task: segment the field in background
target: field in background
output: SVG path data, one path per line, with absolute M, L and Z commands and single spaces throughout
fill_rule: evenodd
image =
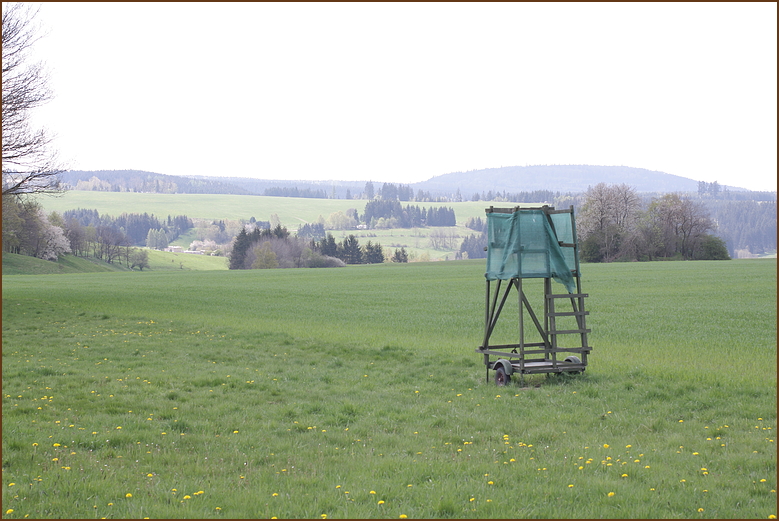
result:
M 3 277 L 3 511 L 8 517 L 297 518 L 447 517 L 490 518 L 765 518 L 776 513 L 776 260 L 583 265 L 583 289 L 590 294 L 591 366 L 580 377 L 527 377 L 527 386 L 494 387 L 475 352 L 483 334 L 484 261 L 356 266 L 339 269 L 162 272 Z M 531 303 L 541 291 L 529 283 Z
M 251 217 L 263 221 L 269 221 L 272 214 L 277 214 L 282 225 L 294 233 L 301 224 L 317 222 L 320 216 L 326 219 L 334 212 L 345 212 L 352 207 L 362 214 L 367 200 L 319 199 L 254 196 L 184 194 L 161 194 L 70 191 L 59 197 L 40 198 L 40 202 L 47 212 L 56 211 L 60 213 L 75 208 L 97 209 L 100 214 L 119 215 L 123 213 L 149 213 L 161 218 L 178 215 L 186 215 L 191 218 L 212 219 L 240 219 L 248 221 Z M 368 240 L 377 241 L 387 248 L 390 256 L 395 247 L 405 247 L 415 260 L 424 259 L 435 260 L 454 259 L 463 238 L 477 232 L 463 226 L 469 218 L 484 217 L 487 206 L 515 206 L 519 203 L 490 203 L 469 201 L 458 203 L 428 203 L 406 202 L 400 203 L 428 208 L 444 206 L 454 208 L 457 221 L 457 227 L 438 227 L 384 230 L 339 230 L 330 232 L 339 240 L 351 234 L 357 236 L 362 244 Z M 433 248 L 428 237 L 430 233 L 443 231 L 455 236 L 449 245 Z M 187 248 L 193 239 L 193 234 L 189 234 L 172 243 Z
M 39 200 L 47 212 L 56 211 L 60 213 L 75 208 L 97 209 L 101 215 L 105 213 L 115 216 L 125 213 L 148 213 L 161 217 L 186 215 L 192 218 L 215 219 L 248 219 L 253 216 L 258 220 L 268 221 L 272 213 L 278 214 L 281 224 L 291 230 L 296 230 L 300 224 L 316 222 L 320 215 L 326 220 L 331 213 L 355 208 L 362 215 L 367 201 L 363 199 L 330 199 L 198 194 L 154 194 L 150 193 L 77 191 L 73 190 L 57 197 L 46 197 Z M 459 203 L 401 202 L 402 206 L 410 205 L 429 208 L 442 206 L 454 208 L 458 224 L 462 226 L 469 217 L 484 217 L 486 208 L 490 206 L 514 206 L 518 203 L 473 202 L 469 201 Z

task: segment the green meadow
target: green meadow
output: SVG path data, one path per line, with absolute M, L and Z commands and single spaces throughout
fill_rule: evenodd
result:
M 56 211 L 61 213 L 67 210 L 80 208 L 97 209 L 99 213 L 117 216 L 123 213 L 148 213 L 161 217 L 185 215 L 191 218 L 212 219 L 239 219 L 248 220 L 253 216 L 258 220 L 269 221 L 271 214 L 277 214 L 282 225 L 296 231 L 299 225 L 316 221 L 321 216 L 326 219 L 332 213 L 353 208 L 362 214 L 368 201 L 363 199 L 329 199 L 211 194 L 157 194 L 151 193 L 79 191 L 71 190 L 59 196 L 39 198 L 40 202 L 47 212 Z M 457 203 L 405 202 L 400 204 L 430 208 L 443 206 L 454 208 L 458 224 L 463 225 L 468 218 L 484 217 L 485 207 L 518 204 L 514 203 L 490 203 L 482 201 Z
M 763 518 L 776 516 L 776 260 L 584 264 L 582 286 L 588 297 L 591 357 L 583 375 L 531 376 L 497 388 L 475 351 L 484 332 L 484 261 L 365 265 L 337 269 L 267 270 L 165 270 L 70 274 L 10 275 L 3 269 L 2 511 L 7 518 Z M 531 304 L 540 301 L 540 280 L 525 284 Z M 512 335 L 509 319 L 500 334 Z

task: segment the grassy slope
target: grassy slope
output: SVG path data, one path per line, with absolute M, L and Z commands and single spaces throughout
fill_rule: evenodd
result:
M 70 191 L 59 197 L 39 200 L 47 212 L 56 211 L 60 213 L 70 209 L 82 208 L 97 209 L 100 214 L 119 215 L 124 212 L 149 213 L 161 218 L 183 214 L 193 218 L 216 219 L 248 219 L 253 216 L 259 220 L 269 220 L 272 213 L 278 214 L 281 224 L 294 231 L 301 223 L 314 222 L 321 216 L 326 219 L 331 213 L 354 208 L 360 213 L 364 211 L 367 200 L 316 199 L 255 196 L 185 194 L 159 194 Z M 403 207 L 407 204 L 423 207 L 445 206 L 454 208 L 458 224 L 462 225 L 470 217 L 484 217 L 484 209 L 490 204 L 483 202 L 442 203 L 429 203 L 403 202 Z M 493 207 L 503 205 L 492 202 Z M 512 207 L 512 202 L 504 205 Z
M 98 261 L 97 262 L 69 255 L 61 256 L 57 262 L 48 261 L 28 256 L 9 253 L 2 253 L 2 275 L 18 275 L 23 274 L 27 275 L 46 274 L 77 273 L 87 273 L 121 271 L 121 269 Z
M 293 231 L 301 224 L 317 221 L 320 216 L 326 219 L 332 213 L 353 208 L 363 213 L 367 200 L 341 200 L 228 195 L 171 194 L 120 193 L 108 192 L 71 191 L 60 197 L 39 200 L 46 210 L 59 212 L 79 208 L 97 209 L 100 214 L 118 215 L 124 212 L 147 213 L 163 218 L 172 215 L 184 214 L 192 218 L 217 219 L 248 219 L 253 216 L 259 220 L 270 220 L 271 214 L 277 214 L 282 225 Z M 484 217 L 488 203 L 471 201 L 459 203 L 403 203 L 427 208 L 442 206 L 454 208 L 457 221 L 457 227 L 380 230 L 353 230 L 331 231 L 338 241 L 350 234 L 355 234 L 363 245 L 368 240 L 381 243 L 390 255 L 395 248 L 405 247 L 413 260 L 420 259 L 426 254 L 432 260 L 454 259 L 463 238 L 475 233 L 463 225 L 469 218 Z M 431 249 L 428 237 L 429 232 L 441 230 L 454 234 L 458 237 L 454 248 Z M 173 243 L 187 248 L 192 239 L 192 234 L 178 240 Z M 512 206 L 517 203 L 491 203 L 495 206 Z
M 14 508 L 13 517 L 142 517 L 163 518 L 352 517 L 719 518 L 765 517 L 776 512 L 776 371 L 776 261 L 752 261 L 584 265 L 583 289 L 590 294 L 591 366 L 577 378 L 530 377 L 528 389 L 484 383 L 484 369 L 476 352 L 483 326 L 483 261 L 346 267 L 342 269 L 101 274 L 3 277 L 3 490 L 3 510 Z M 537 302 L 537 287 L 529 285 L 531 302 Z
M 23 275 L 106 272 L 129 271 L 123 267 L 112 265 L 91 258 L 86 259 L 69 255 L 61 256 L 57 262 L 47 261 L 28 256 L 6 253 L 2 254 L 2 275 Z M 226 270 L 228 261 L 226 257 L 218 257 L 148 250 L 149 256 L 149 268 L 142 271 L 146 273 L 158 271 Z

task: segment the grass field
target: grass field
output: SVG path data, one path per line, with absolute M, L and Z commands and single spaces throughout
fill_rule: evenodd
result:
M 591 362 L 584 375 L 545 378 L 539 374 L 500 389 L 487 380 L 477 348 L 483 331 L 484 261 L 357 266 L 326 270 L 172 271 L 3 276 L 3 513 L 9 518 L 267 518 L 766 518 L 776 513 L 776 260 L 583 265 L 583 289 L 589 293 Z
M 118 193 L 110 192 L 69 191 L 61 196 L 43 198 L 39 200 L 47 212 L 56 211 L 60 213 L 77 208 L 97 209 L 99 213 L 117 216 L 123 213 L 149 213 L 161 218 L 178 215 L 186 215 L 191 218 L 212 219 L 240 219 L 248 221 L 252 216 L 259 220 L 268 221 L 272 214 L 277 214 L 282 225 L 294 233 L 301 224 L 317 222 L 320 216 L 326 219 L 336 211 L 346 212 L 351 207 L 363 213 L 367 200 L 321 199 L 226 195 Z M 422 207 L 443 206 L 454 208 L 457 221 L 457 227 L 440 227 L 382 230 L 348 230 L 330 231 L 339 240 L 352 233 L 364 244 L 368 240 L 381 243 L 391 255 L 394 248 L 404 247 L 416 261 L 426 256 L 431 260 L 453 260 L 463 238 L 476 232 L 463 226 L 469 218 L 485 217 L 485 209 L 490 203 L 472 201 L 457 203 L 403 203 Z M 458 235 L 455 247 L 432 249 L 428 237 L 431 232 L 441 230 Z M 194 234 L 190 233 L 172 243 L 187 248 L 194 238 Z M 511 206 L 517 203 L 491 203 L 498 206 Z
M 278 214 L 281 224 L 291 230 L 296 230 L 301 223 L 316 222 L 320 215 L 326 219 L 331 213 L 352 208 L 363 214 L 367 200 L 299 198 L 256 196 L 193 194 L 152 194 L 148 193 L 79 191 L 71 190 L 58 197 L 40 198 L 40 202 L 47 212 L 56 211 L 60 213 L 75 208 L 97 209 L 99 213 L 117 216 L 123 213 L 148 213 L 161 217 L 186 215 L 192 218 L 215 219 L 247 219 L 253 216 L 258 220 L 269 221 L 271 214 Z M 493 203 L 468 201 L 459 203 L 432 203 L 402 202 L 402 206 L 409 205 L 429 208 L 443 206 L 454 208 L 458 224 L 462 225 L 470 217 L 485 217 L 484 209 L 489 206 L 514 205 L 515 203 Z

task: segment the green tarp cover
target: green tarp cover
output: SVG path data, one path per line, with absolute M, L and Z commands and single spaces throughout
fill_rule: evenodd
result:
M 550 224 L 546 214 L 543 209 L 528 209 L 507 213 L 487 212 L 488 237 L 487 270 L 485 275 L 488 280 L 509 280 L 513 278 L 544 278 L 551 277 L 564 285 L 570 294 L 576 291 L 575 281 L 570 271 L 575 268 L 574 248 L 565 248 L 565 254 L 557 241 L 573 243 L 573 233 L 570 213 L 552 214 L 554 230 Z

